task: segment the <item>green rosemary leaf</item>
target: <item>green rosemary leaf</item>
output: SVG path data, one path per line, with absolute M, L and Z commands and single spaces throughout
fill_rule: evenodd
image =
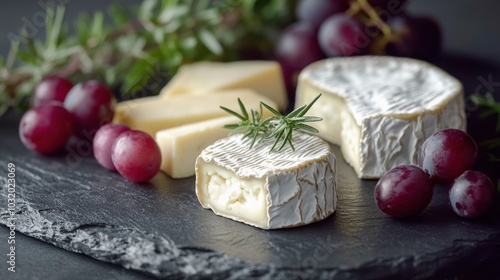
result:
M 280 112 L 263 102 L 261 102 L 259 103 L 263 106 L 276 116 L 282 116 Z
M 278 132 L 275 138 L 276 138 L 276 140 L 270 150 L 271 153 L 275 148 L 279 142 L 279 141 L 281 138 L 284 132 L 284 130 L 282 130 Z
M 28 52 L 22 51 L 18 51 L 17 54 L 18 59 L 27 64 L 37 65 L 40 61 L 41 59 L 35 54 Z
M 227 124 L 223 126 L 224 128 L 229 129 L 235 129 L 239 127 L 241 125 L 237 124 Z
M 146 85 L 145 79 L 150 75 L 151 75 L 148 71 L 150 63 L 145 60 L 141 60 L 136 63 L 130 70 L 127 74 L 126 79 L 122 88 L 124 90 L 127 92 L 133 93 L 138 91 Z
M 292 137 L 292 129 L 290 128 L 286 128 L 283 132 L 284 136 L 285 135 L 281 145 L 278 149 L 278 151 L 280 151 L 284 148 L 286 144 L 290 144 L 292 149 L 292 150 L 296 150 L 295 149 L 291 141 Z
M 300 117 L 304 116 L 314 104 L 321 96 L 323 94 L 320 94 L 314 98 L 310 103 L 308 103 L 306 107 L 302 109 L 298 115 Z
M 230 109 L 227 108 L 223 106 L 220 106 L 221 109 L 234 116 L 238 118 L 243 121 L 247 120 L 248 116 L 247 114 L 246 117 L 239 114 Z M 246 114 L 246 110 L 244 111 L 245 113 L 243 114 Z
M 319 131 L 315 128 L 311 126 L 304 124 L 298 123 L 300 124 L 296 124 L 295 127 L 296 129 L 300 129 L 310 132 L 314 133 L 318 133 Z
M 491 149 L 493 148 L 500 147 L 500 138 L 493 138 L 495 139 L 490 139 L 482 142 L 481 144 L 480 142 L 480 146 L 486 147 Z
M 312 117 L 308 116 L 300 117 L 295 117 L 289 118 L 291 117 L 287 116 L 289 121 L 298 122 L 315 122 L 320 121 L 323 119 L 320 117 Z
M 250 144 L 250 148 L 252 148 L 255 144 L 257 140 L 258 136 L 258 130 L 255 130 L 254 132 L 253 130 L 252 137 L 253 135 L 252 140 Z
M 58 6 L 55 10 L 55 14 L 53 18 L 49 16 L 48 15 L 52 13 L 48 11 L 47 13 L 47 19 L 49 20 L 50 18 L 50 24 L 51 25 L 47 24 L 47 50 L 51 51 L 55 51 L 58 45 L 58 43 L 60 36 L 63 23 L 64 16 L 65 10 L 64 6 Z M 49 7 L 48 10 L 49 10 L 54 8 Z
M 251 110 L 252 120 L 252 124 L 257 125 L 258 123 L 259 120 L 260 122 L 260 117 L 259 113 L 253 110 Z
M 112 4 L 108 9 L 108 13 L 116 26 L 122 26 L 127 24 L 130 16 L 127 11 L 123 6 L 116 4 Z
M 217 39 L 214 34 L 203 28 L 197 33 L 200 39 L 200 40 L 210 51 L 216 55 L 221 55 L 223 51 L 223 49 L 221 45 Z
M 244 119 L 248 119 L 248 114 L 246 109 L 240 98 L 237 99 L 239 107 L 243 115 Z
M 497 113 L 499 113 L 494 109 L 491 109 L 487 110 L 483 112 L 478 116 L 481 118 L 485 118 L 493 115 Z
M 295 109 L 287 115 L 290 119 L 291 118 L 298 116 L 301 111 L 306 107 L 306 105 L 302 105 L 302 106 Z
M 247 130 L 247 127 L 236 127 L 238 128 L 234 128 L 229 134 L 229 136 L 230 136 L 241 133 Z
M 291 136 L 287 139 L 289 140 L 287 141 L 292 150 L 295 151 L 295 148 L 292 141 L 292 137 Z
M 140 6 L 139 11 L 139 17 L 143 19 L 147 19 L 151 18 L 158 2 L 157 0 L 144 0 Z
M 100 42 L 103 38 L 104 32 L 102 32 L 104 29 L 104 14 L 101 12 L 95 12 L 90 30 L 91 35 L 94 39 Z

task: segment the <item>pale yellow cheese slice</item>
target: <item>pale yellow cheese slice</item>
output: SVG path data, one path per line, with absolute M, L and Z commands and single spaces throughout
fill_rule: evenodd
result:
M 123 124 L 128 126 L 132 129 L 144 131 L 154 137 L 156 133 L 160 130 L 229 115 L 218 106 L 224 106 L 238 112 L 240 111 L 237 99 L 239 97 L 248 109 L 259 110 L 261 100 L 271 106 L 276 107 L 275 103 L 271 100 L 265 97 L 260 95 L 249 89 L 237 89 L 213 92 L 209 94 L 196 95 L 190 94 L 168 97 L 170 98 L 151 97 L 139 99 L 118 103 L 115 109 L 115 116 L 113 122 Z
M 182 66 L 174 77 L 161 91 L 160 96 L 169 97 L 189 93 L 205 94 L 215 90 L 245 88 L 251 89 L 262 95 L 267 97 L 275 102 L 280 110 L 284 110 L 288 102 L 280 65 L 274 61 L 238 61 L 225 63 L 217 62 L 199 62 Z
M 161 152 L 162 158 L 161 170 L 168 174 L 171 178 L 183 178 L 195 175 L 195 162 L 201 151 L 216 141 L 228 136 L 230 130 L 223 128 L 224 125 L 238 123 L 241 121 L 233 116 L 228 115 L 227 117 L 222 117 L 163 130 L 157 132 L 155 138 Z M 262 119 L 269 117 L 273 114 L 264 108 L 262 112 Z

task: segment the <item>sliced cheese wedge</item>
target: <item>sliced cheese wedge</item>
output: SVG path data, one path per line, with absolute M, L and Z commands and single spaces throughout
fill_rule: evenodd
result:
M 269 152 L 273 142 L 272 138 L 261 142 L 249 150 L 249 139 L 243 140 L 241 134 L 222 139 L 209 146 L 201 153 L 196 162 L 196 193 L 201 205 L 205 208 L 212 209 L 215 214 L 264 229 L 274 229 L 301 226 L 324 219 L 329 216 L 335 211 L 337 203 L 336 180 L 336 160 L 329 144 L 315 136 L 296 132 L 292 139 L 296 150 L 287 147 L 280 152 Z
M 307 114 L 322 117 L 324 121 L 311 124 L 320 131 L 319 135 L 326 140 L 340 145 L 344 157 L 353 167 L 359 178 L 379 178 L 393 167 L 404 164 L 417 164 L 418 151 L 423 141 L 435 132 L 444 128 L 466 129 L 466 121 L 462 86 L 460 82 L 440 69 L 428 63 L 411 59 L 378 56 L 374 57 L 333 58 L 313 63 L 304 69 L 299 76 L 295 107 L 303 105 L 320 93 L 324 94 Z
M 174 77 L 161 91 L 160 96 L 168 97 L 191 93 L 203 94 L 219 90 L 246 88 L 251 89 L 262 95 L 267 97 L 275 102 L 280 110 L 284 110 L 287 106 L 288 102 L 281 69 L 279 63 L 272 61 L 239 61 L 226 63 L 218 62 L 200 62 L 191 64 L 183 65 Z
M 161 170 L 173 178 L 183 178 L 195 175 L 195 162 L 201 151 L 218 140 L 226 137 L 230 131 L 222 126 L 229 124 L 240 123 L 239 119 L 233 116 L 228 116 L 199 122 L 163 130 L 157 132 L 155 138 L 161 152 L 162 157 Z M 269 117 L 273 114 L 264 108 L 262 112 L 262 119 Z
M 141 130 L 149 134 L 154 137 L 156 133 L 161 130 L 201 121 L 224 116 L 228 116 L 226 112 L 222 110 L 219 106 L 224 106 L 238 112 L 240 111 L 237 99 L 239 97 L 248 109 L 259 110 L 261 101 L 266 103 L 275 108 L 276 104 L 271 100 L 248 89 L 236 89 L 234 90 L 217 91 L 210 94 L 196 95 L 187 95 L 173 96 L 169 98 L 152 97 L 139 99 L 118 103 L 115 109 L 115 113 L 114 122 L 127 125 L 132 129 Z

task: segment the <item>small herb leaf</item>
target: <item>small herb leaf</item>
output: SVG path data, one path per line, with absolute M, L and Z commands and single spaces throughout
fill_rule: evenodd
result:
M 322 118 L 313 116 L 305 116 L 306 113 L 319 98 L 320 94 L 309 103 L 296 109 L 289 114 L 284 116 L 278 111 L 264 102 L 260 102 L 260 113 L 254 110 L 250 110 L 251 120 L 249 119 L 249 115 L 242 101 L 238 98 L 238 103 L 241 111 L 241 115 L 225 107 L 221 106 L 220 108 L 241 120 L 240 124 L 233 124 L 225 125 L 224 128 L 231 129 L 230 136 L 240 133 L 244 133 L 243 138 L 251 137 L 250 149 L 261 139 L 275 139 L 270 151 L 271 152 L 275 150 L 280 151 L 288 144 L 294 152 L 295 148 L 292 142 L 293 130 L 301 130 L 313 133 L 318 133 L 318 129 L 303 123 L 308 122 L 317 122 L 322 120 Z M 262 112 L 263 107 L 270 111 L 275 116 L 261 120 Z

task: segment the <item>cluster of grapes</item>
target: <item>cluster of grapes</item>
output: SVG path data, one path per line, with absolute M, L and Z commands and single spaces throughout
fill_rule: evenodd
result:
M 376 204 L 384 213 L 394 217 L 405 217 L 419 213 L 425 209 L 431 200 L 435 183 L 451 185 L 449 196 L 452 208 L 457 215 L 466 218 L 475 218 L 486 212 L 494 202 L 496 191 L 492 181 L 482 172 L 469 170 L 474 166 L 477 154 L 477 146 L 474 140 L 465 132 L 455 129 L 445 129 L 435 133 L 423 143 L 419 156 L 419 166 L 409 165 L 404 165 L 393 168 L 382 177 L 377 184 L 374 191 Z
M 144 132 L 136 130 L 132 130 L 126 126 L 118 124 L 106 124 L 98 130 L 93 141 L 93 147 L 94 155 L 99 164 L 105 168 L 112 171 L 117 171 L 124 177 L 135 182 L 146 182 L 153 178 L 160 170 L 161 160 L 161 152 L 155 140 L 148 134 Z
M 93 141 L 93 151 L 98 162 L 104 167 L 111 170 L 116 170 L 127 179 L 138 182 L 148 181 L 159 171 L 161 160 L 160 151 L 155 141 L 146 133 L 139 131 L 133 131 L 123 126 L 110 124 L 114 114 L 113 106 L 115 101 L 111 90 L 105 85 L 96 81 L 87 81 L 74 85 L 67 79 L 56 76 L 50 76 L 41 81 L 36 87 L 33 97 L 33 107 L 24 114 L 20 121 L 19 130 L 20 139 L 27 148 L 42 154 L 48 154 L 61 150 L 72 136 L 82 139 Z
M 286 83 L 289 88 L 293 88 L 295 82 L 293 80 L 297 73 L 310 63 L 327 57 L 381 54 L 399 56 L 405 56 L 428 60 L 432 59 L 439 53 L 441 46 L 441 34 L 439 26 L 432 18 L 412 16 L 405 11 L 406 0 L 300 0 L 297 6 L 296 15 L 299 20 L 288 27 L 283 33 L 276 46 L 276 58 L 282 65 Z

